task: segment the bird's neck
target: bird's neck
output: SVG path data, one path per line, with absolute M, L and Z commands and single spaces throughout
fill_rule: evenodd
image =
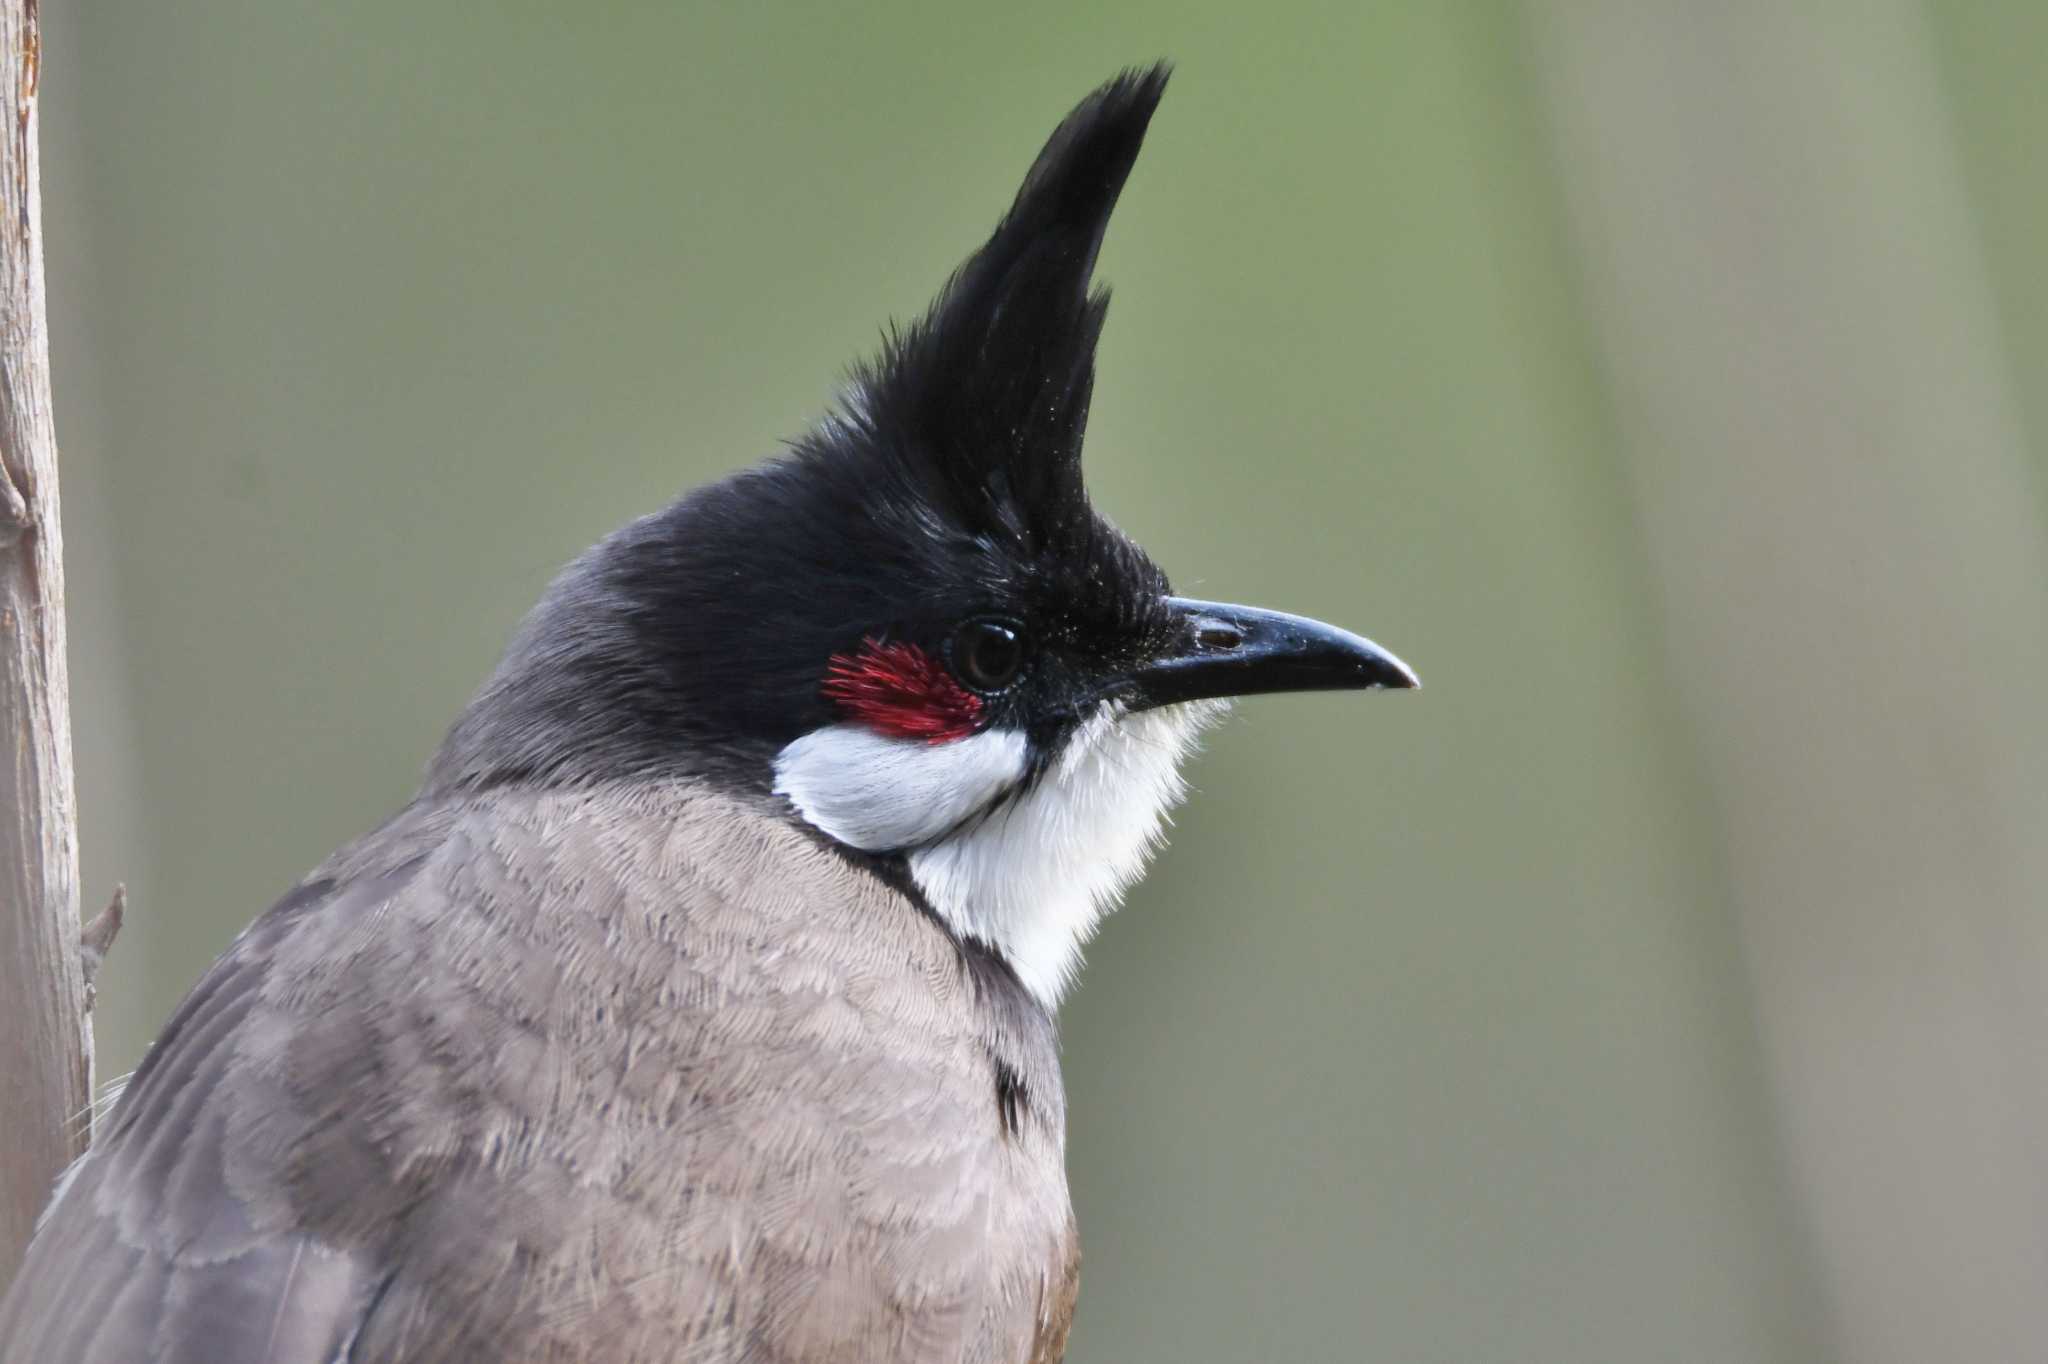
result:
M 1033 768 L 1022 734 L 994 729 L 948 744 L 886 738 L 847 724 L 818 731 L 784 748 L 776 763 L 776 789 L 811 826 L 857 851 L 900 853 L 911 883 L 955 935 L 993 951 L 1044 1009 L 1054 1010 L 1077 972 L 1083 947 L 1161 842 L 1168 812 L 1186 791 L 1179 769 L 1200 731 L 1222 708 L 1206 703 L 1133 713 L 1105 704 L 1074 731 L 1050 761 Z

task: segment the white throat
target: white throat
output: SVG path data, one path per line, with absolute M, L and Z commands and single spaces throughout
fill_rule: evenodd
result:
M 856 725 L 834 725 L 797 739 L 777 755 L 775 787 L 807 822 L 839 841 L 866 851 L 907 851 L 911 877 L 953 931 L 991 946 L 1005 958 L 1028 990 L 1049 1008 L 1055 1008 L 1078 968 L 1082 946 L 1140 873 L 1162 838 L 1170 809 L 1186 794 L 1179 768 L 1201 730 L 1225 709 L 1223 702 L 1203 702 L 1132 713 L 1107 702 L 1073 734 L 1047 771 L 1024 789 L 1029 748 L 1017 731 L 991 730 L 945 744 L 883 736 Z

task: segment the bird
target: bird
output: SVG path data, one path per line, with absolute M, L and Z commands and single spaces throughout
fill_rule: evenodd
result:
M 1064 1355 L 1079 1279 L 1055 1019 L 1087 940 L 1154 852 L 1198 735 L 1233 698 L 1263 693 L 1418 686 L 1404 662 L 1362 636 L 1293 614 L 1175 596 L 1162 569 L 1090 503 L 1080 458 L 1109 296 L 1092 279 L 1105 231 L 1170 75 L 1166 64 L 1122 70 L 1058 124 L 999 223 L 915 320 L 890 329 L 816 426 L 777 454 L 624 526 L 561 571 L 448 733 L 410 804 L 330 857 L 240 934 L 180 1005 L 53 1196 L 0 1308 L 0 1364 L 407 1364 L 414 1361 L 1052 1364 Z

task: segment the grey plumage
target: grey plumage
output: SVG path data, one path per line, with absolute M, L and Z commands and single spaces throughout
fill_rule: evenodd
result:
M 0 1312 L 0 1359 L 9 1364 L 147 1359 L 212 1364 L 275 1361 L 1057 1360 L 1063 1347 L 1078 1254 L 1063 1172 L 1063 1103 L 1050 1020 L 999 969 L 979 969 L 933 919 L 769 810 L 678 781 L 562 792 L 518 787 L 427 800 L 332 860 L 243 935 L 180 1010 L 46 1227 Z M 1001 1069 L 1028 1095 L 1011 1127 L 996 1092 Z

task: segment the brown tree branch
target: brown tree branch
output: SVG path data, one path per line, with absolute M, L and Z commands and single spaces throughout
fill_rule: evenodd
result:
M 81 933 L 82 975 L 85 997 L 85 1008 L 89 1014 L 95 1004 L 97 978 L 106 956 L 125 921 L 126 903 L 126 885 L 117 885 L 110 901 L 93 919 L 85 923 Z
M 10 1278 L 54 1180 L 82 1143 L 71 1120 L 91 1099 L 92 1050 L 81 956 L 57 467 L 50 394 L 41 233 L 36 97 L 40 54 L 37 0 L 0 0 L 0 116 L 13 115 L 0 130 L 0 725 L 7 732 L 6 757 L 0 761 L 0 1069 L 0 1285 Z

